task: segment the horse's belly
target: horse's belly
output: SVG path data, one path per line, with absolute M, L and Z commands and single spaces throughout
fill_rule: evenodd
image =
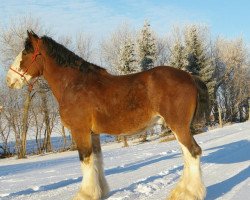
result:
M 111 134 L 118 135 L 122 134 L 127 135 L 137 134 L 144 131 L 149 128 L 155 125 L 156 124 L 164 124 L 163 120 L 162 119 L 159 115 L 145 115 L 145 112 L 144 115 L 133 117 L 128 115 L 126 116 L 117 116 L 112 119 L 108 119 L 97 121 L 92 130 L 96 133 L 106 133 Z

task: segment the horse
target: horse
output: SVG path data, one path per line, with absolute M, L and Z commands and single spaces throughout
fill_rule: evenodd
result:
M 106 69 L 85 60 L 72 52 L 46 35 L 40 37 L 32 31 L 27 31 L 27 38 L 24 44 L 24 48 L 15 59 L 7 73 L 6 79 L 7 85 L 11 88 L 19 89 L 26 85 L 32 86 L 39 76 L 43 76 L 48 83 L 59 105 L 59 111 L 62 122 L 71 132 L 73 138 L 76 143 L 82 170 L 84 176 L 79 190 L 72 199 L 77 200 L 98 200 L 107 196 L 109 192 L 109 187 L 105 177 L 100 139 L 100 133 L 108 133 L 112 135 L 126 134 L 130 135 L 142 132 L 158 122 L 168 126 L 174 134 L 183 152 L 184 162 L 183 173 L 179 181 L 170 194 L 168 199 L 175 200 L 201 200 L 205 198 L 206 190 L 202 180 L 200 161 L 202 151 L 191 133 L 190 128 L 192 121 L 201 116 L 205 116 L 207 105 L 207 89 L 205 84 L 197 77 L 191 75 L 187 72 L 166 66 L 160 66 L 141 72 L 128 75 L 116 76 L 109 73 Z

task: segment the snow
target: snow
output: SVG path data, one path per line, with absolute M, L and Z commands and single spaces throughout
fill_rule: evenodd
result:
M 132 142 L 130 148 L 121 148 L 116 144 L 104 145 L 103 150 L 104 154 L 105 172 L 111 189 L 110 196 L 105 200 L 137 200 L 165 199 L 169 192 L 174 186 L 182 173 L 183 163 L 180 148 L 176 141 L 172 141 L 167 143 L 159 143 L 159 139 L 142 144 Z M 27 159 L 19 160 L 11 158 L 0 160 L 0 199 L 4 200 L 11 199 L 43 200 L 48 199 L 60 199 L 62 200 L 71 199 L 78 189 L 82 178 L 81 176 L 80 163 L 78 159 L 78 154 L 76 151 L 51 154 L 43 156 L 31 156 Z M 250 122 L 245 122 L 224 127 L 224 128 L 212 130 L 196 136 L 194 136 L 203 149 L 202 166 L 204 181 L 207 188 L 207 195 L 206 200 L 221 199 L 225 200 L 244 199 L 249 199 L 250 187 Z

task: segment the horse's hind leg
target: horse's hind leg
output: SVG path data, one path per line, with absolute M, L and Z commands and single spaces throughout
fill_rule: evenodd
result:
M 96 162 L 97 165 L 96 166 L 98 170 L 99 182 L 101 187 L 102 197 L 106 197 L 109 192 L 109 187 L 105 177 L 103 166 L 103 160 L 101 146 L 100 139 L 100 135 L 94 134 L 92 134 L 91 137 L 92 139 L 93 151 L 96 156 L 97 161 Z
M 171 200 L 202 200 L 204 199 L 206 194 L 206 190 L 202 180 L 201 170 L 200 167 L 200 163 L 201 149 L 194 139 L 192 135 L 191 134 L 189 126 L 188 128 L 179 128 L 175 130 L 173 130 L 182 150 L 184 159 L 184 166 L 183 173 L 178 184 L 176 186 L 172 191 L 169 198 Z
M 71 132 L 74 139 L 77 145 L 79 156 L 81 163 L 81 165 L 83 176 L 81 187 L 78 193 L 75 195 L 74 200 L 97 200 L 101 199 L 102 195 L 102 187 L 100 183 L 99 172 L 100 167 L 99 166 L 99 162 L 100 158 L 97 156 L 93 150 L 90 131 L 84 131 L 84 129 L 76 129 L 72 130 L 71 128 Z

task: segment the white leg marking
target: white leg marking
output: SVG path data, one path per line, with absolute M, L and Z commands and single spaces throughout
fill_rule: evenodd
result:
M 96 155 L 92 153 L 90 157 L 89 163 L 85 164 L 87 163 L 82 162 L 81 164 L 83 175 L 82 190 L 86 193 L 93 197 L 93 199 L 100 199 L 101 195 L 101 188 L 99 184 L 99 171 L 97 166 L 98 162 L 98 159 Z
M 92 153 L 89 159 L 89 162 L 81 162 L 81 166 L 83 174 L 83 178 L 81 188 L 80 190 L 74 198 L 76 200 L 98 200 L 105 196 L 109 191 L 108 185 L 105 178 L 103 168 L 102 156 L 100 152 L 100 154 L 96 154 Z
M 101 187 L 102 197 L 106 197 L 108 195 L 109 191 L 109 187 L 105 177 L 103 165 L 103 160 L 102 153 L 99 153 L 96 155 L 98 159 L 97 160 L 97 166 L 99 174 L 99 182 Z
M 190 200 L 202 200 L 204 199 L 206 194 L 206 190 L 202 180 L 202 178 L 200 166 L 200 155 L 195 158 L 191 155 L 189 151 L 185 146 L 180 143 L 183 152 L 184 160 L 184 165 L 183 174 L 179 182 L 172 192 L 169 199 L 174 200 L 178 199 L 183 200 L 181 199 Z

